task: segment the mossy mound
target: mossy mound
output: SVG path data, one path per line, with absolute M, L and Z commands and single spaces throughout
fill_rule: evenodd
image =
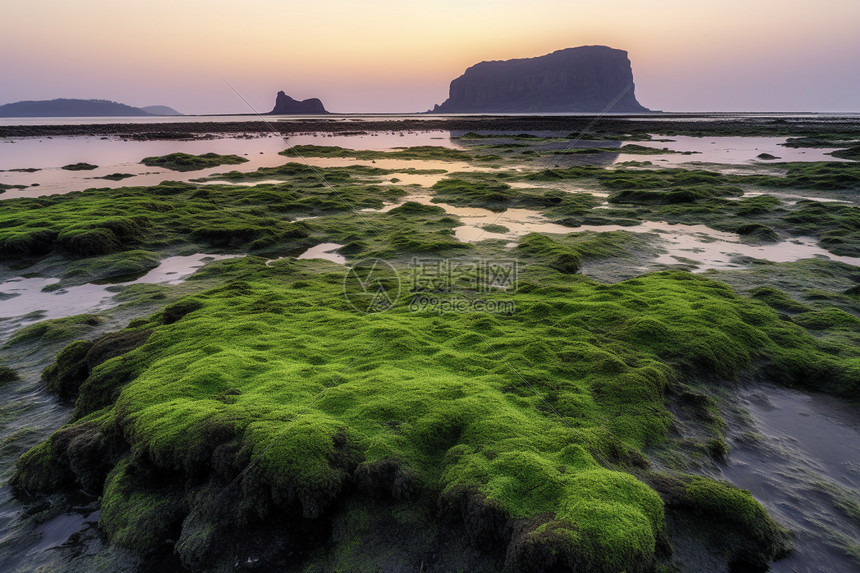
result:
M 432 186 L 434 194 L 433 202 L 445 203 L 457 206 L 480 207 L 496 212 L 503 212 L 510 208 L 521 208 L 538 210 L 548 214 L 561 217 L 575 215 L 583 215 L 599 203 L 591 194 L 581 193 L 574 194 L 561 191 L 536 188 L 513 188 L 505 182 L 486 179 L 473 180 L 449 178 L 440 181 Z
M 234 165 L 248 162 L 248 159 L 235 155 L 221 155 L 214 153 L 207 153 L 199 155 L 195 155 L 184 153 L 174 153 L 162 156 L 147 157 L 141 160 L 142 164 L 152 167 L 160 167 L 171 170 L 183 172 L 200 170 L 223 165 Z
M 809 307 L 790 298 L 787 293 L 774 287 L 759 287 L 750 291 L 749 295 L 754 298 L 763 302 L 776 309 L 795 312 L 803 312 L 809 310 Z
M 50 343 L 64 340 L 74 337 L 80 337 L 103 321 L 100 316 L 89 314 L 83 314 L 57 319 L 44 320 L 20 329 L 14 333 L 5 346 L 10 347 L 29 342 Z
M 71 262 L 61 276 L 61 284 L 80 284 L 93 281 L 118 280 L 126 277 L 135 278 L 158 266 L 160 257 L 154 252 L 142 250 L 130 250 L 120 253 L 116 253 L 99 257 L 93 257 Z
M 18 373 L 13 369 L 7 366 L 0 364 L 0 384 L 14 381 L 19 379 Z
M 856 161 L 860 161 L 860 146 L 856 146 L 848 148 L 839 150 L 829 153 L 834 157 Z
M 731 570 L 766 570 L 770 561 L 776 560 L 787 555 L 791 548 L 789 532 L 772 519 L 750 493 L 728 483 L 699 476 L 679 474 L 653 473 L 646 476 L 646 481 L 660 493 L 668 513 L 684 527 L 698 536 L 716 552 L 723 555 L 728 562 Z
M 343 275 L 333 265 L 304 261 L 224 260 L 219 266 L 245 270 L 243 279 L 185 300 L 120 334 L 146 342 L 121 346 L 119 355 L 102 354 L 79 388 L 75 420 L 21 459 L 13 484 L 42 491 L 85 480 L 103 484 L 103 526 L 114 541 L 145 550 L 171 539 L 185 565 L 202 569 L 234 559 L 237 546 L 265 538 L 271 527 L 310 532 L 311 539 L 287 536 L 271 550 L 283 557 L 293 551 L 293 565 L 310 558 L 305 548 L 325 543 L 349 499 L 383 499 L 453 524 L 475 550 L 503 556 L 506 570 L 651 571 L 665 546 L 664 503 L 653 489 L 635 477 L 648 465 L 640 450 L 664 441 L 672 420 L 664 395 L 669 384 L 685 377 L 724 379 L 761 369 L 786 381 L 860 396 L 860 368 L 823 350 L 813 337 L 760 302 L 740 297 L 724 285 L 685 272 L 661 272 L 607 286 L 551 267 L 574 250 L 554 240 L 530 234 L 520 244 L 534 262 L 522 274 L 518 291 L 487 296 L 515 296 L 515 315 L 412 313 L 406 291 L 388 313 L 357 315 L 342 296 Z M 726 534 L 745 539 L 744 551 L 730 553 L 733 561 L 758 564 L 776 556 L 781 531 L 771 528 L 761 507 L 749 496 L 702 478 L 684 483 L 683 500 L 725 523 Z M 96 459 L 108 461 L 91 467 L 71 460 Z
M 73 164 L 69 164 L 61 167 L 61 169 L 71 171 L 78 171 L 95 170 L 99 166 L 83 162 Z
M 545 236 L 535 233 L 531 233 L 521 238 L 518 245 L 519 252 L 527 256 L 539 258 L 542 263 L 562 273 L 575 273 L 579 271 L 581 264 L 580 256 L 575 250 L 560 244 Z
M 163 249 L 167 245 L 195 243 L 207 248 L 228 248 L 232 250 L 261 250 L 278 246 L 295 249 L 309 235 L 305 224 L 291 222 L 294 217 L 351 212 L 361 209 L 380 209 L 386 201 L 396 200 L 406 194 L 402 189 L 365 184 L 346 170 L 310 170 L 305 166 L 291 172 L 291 183 L 259 185 L 252 188 L 210 185 L 203 187 L 188 183 L 166 182 L 156 186 L 93 190 L 46 197 L 13 199 L 4 202 L 4 209 L 0 215 L 0 254 L 10 257 L 31 258 L 56 253 L 74 257 L 91 257 L 123 252 Z M 105 266 L 119 265 L 123 257 L 103 258 Z M 319 177 L 330 177 L 338 182 L 337 187 L 321 184 Z M 366 220 L 373 215 L 369 214 L 359 217 Z

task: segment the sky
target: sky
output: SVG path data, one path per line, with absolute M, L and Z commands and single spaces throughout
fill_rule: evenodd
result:
M 446 99 L 450 82 L 478 61 L 538 56 L 560 49 L 584 45 L 606 45 L 628 51 L 632 63 L 638 101 L 648 108 L 667 111 L 860 111 L 860 0 L 528 0 L 435 0 L 427 3 L 414 0 L 300 0 L 125 0 L 6 0 L 1 12 L 0 103 L 65 97 L 107 99 L 138 106 L 164 104 L 190 114 L 270 112 L 279 89 L 298 100 L 318 96 L 330 111 L 350 113 L 421 112 Z

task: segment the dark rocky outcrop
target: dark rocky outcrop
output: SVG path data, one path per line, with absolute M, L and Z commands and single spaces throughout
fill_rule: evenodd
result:
M 139 108 L 149 114 L 153 115 L 164 116 L 180 116 L 184 114 L 168 106 L 162 105 L 154 105 L 150 106 L 144 106 Z
M 143 109 L 112 101 L 102 100 L 62 99 L 31 101 L 20 101 L 0 106 L 0 117 L 83 117 L 116 116 L 145 116 L 152 115 Z
M 318 98 L 313 98 L 300 101 L 294 99 L 287 95 L 281 90 L 277 95 L 275 105 L 270 114 L 280 115 L 295 114 L 325 114 L 329 113 Z
M 604 111 L 630 113 L 649 111 L 635 99 L 632 68 L 626 52 L 603 46 L 584 46 L 561 50 L 540 57 L 502 61 L 481 62 L 467 69 L 465 73 L 451 82 L 448 100 L 432 109 L 433 113 L 599 113 Z

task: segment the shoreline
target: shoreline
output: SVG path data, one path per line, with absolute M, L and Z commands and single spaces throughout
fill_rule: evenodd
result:
M 757 135 L 795 135 L 822 133 L 860 134 L 860 120 L 855 116 L 789 117 L 777 115 L 765 117 L 706 115 L 635 115 L 618 116 L 471 116 L 424 119 L 427 115 L 414 118 L 378 119 L 372 116 L 343 116 L 343 121 L 334 117 L 283 120 L 283 116 L 273 116 L 271 121 L 253 116 L 247 121 L 201 121 L 150 123 L 98 123 L 65 125 L 61 124 L 0 126 L 0 138 L 55 136 L 118 136 L 142 139 L 196 139 L 203 136 L 249 133 L 277 133 L 284 135 L 319 132 L 338 133 L 399 131 L 566 131 L 573 133 L 618 134 L 715 135 L 734 136 Z M 358 120 L 359 117 L 371 117 L 366 120 Z

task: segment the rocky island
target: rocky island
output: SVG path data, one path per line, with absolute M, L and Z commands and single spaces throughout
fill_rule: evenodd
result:
M 97 117 L 167 115 L 181 115 L 167 106 L 150 106 L 146 108 L 140 108 L 109 100 L 91 99 L 78 99 L 58 98 L 60 99 L 33 101 L 20 101 L 3 105 L 0 105 L 0 117 Z M 166 109 L 173 113 L 165 113 Z
M 485 61 L 468 68 L 464 74 L 451 82 L 448 100 L 434 107 L 431 113 L 598 113 L 606 111 L 625 113 L 649 112 L 636 99 L 631 64 L 626 51 L 600 46 L 584 46 L 560 50 L 540 57 L 499 61 Z
M 329 113 L 325 108 L 322 102 L 317 98 L 312 98 L 300 101 L 293 98 L 287 95 L 283 91 L 279 91 L 277 95 L 275 105 L 270 114 L 275 115 L 298 114 L 325 114 Z

